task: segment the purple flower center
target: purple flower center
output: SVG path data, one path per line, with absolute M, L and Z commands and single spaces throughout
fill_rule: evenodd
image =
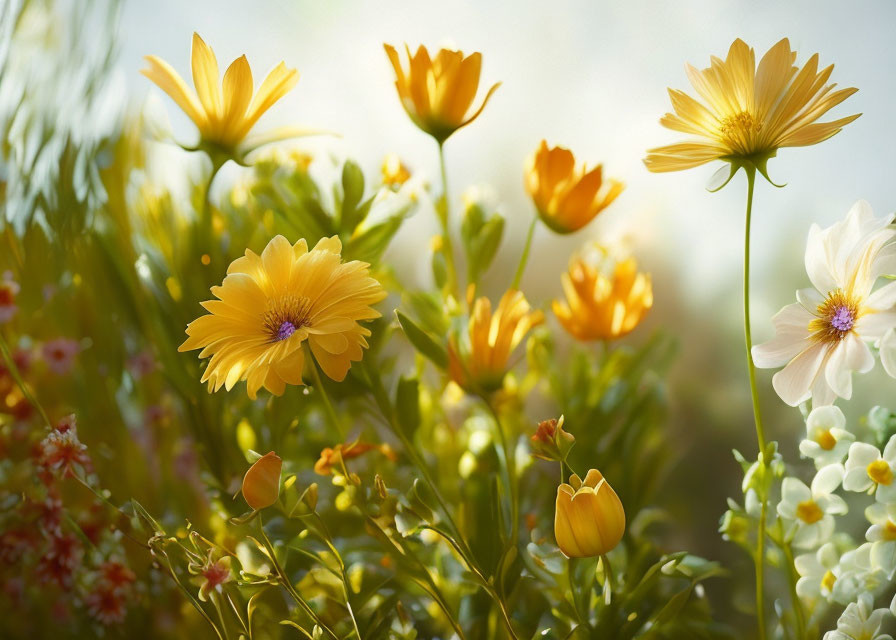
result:
M 838 306 L 832 315 L 830 321 L 831 326 L 838 331 L 843 332 L 848 332 L 853 328 L 855 321 L 855 316 L 853 311 L 847 306 Z
M 296 330 L 296 326 L 291 322 L 287 320 L 280 325 L 276 335 L 276 340 L 280 341 L 289 338 Z

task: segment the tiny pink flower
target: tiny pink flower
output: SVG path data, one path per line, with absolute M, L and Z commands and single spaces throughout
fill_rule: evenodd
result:
M 43 358 L 52 372 L 58 375 L 65 375 L 69 373 L 73 366 L 75 357 L 80 349 L 78 342 L 74 340 L 63 338 L 59 338 L 47 342 L 43 345 L 42 352 Z

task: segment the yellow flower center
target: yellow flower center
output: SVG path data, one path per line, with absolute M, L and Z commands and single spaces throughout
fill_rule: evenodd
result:
M 757 120 L 752 114 L 747 111 L 742 111 L 738 113 L 724 118 L 721 122 L 720 127 L 720 131 L 722 135 L 726 140 L 737 143 L 750 139 L 751 136 L 760 132 L 762 128 L 762 122 Z
M 816 313 L 817 317 L 810 322 L 809 329 L 815 339 L 822 342 L 835 343 L 841 340 L 852 331 L 860 315 L 860 308 L 859 301 L 849 296 L 841 290 L 837 290 L 829 294 L 825 301 L 817 307 Z
M 831 592 L 836 581 L 836 577 L 829 569 L 825 574 L 821 582 L 821 586 L 829 592 Z
M 277 341 L 289 338 L 296 330 L 309 324 L 309 316 L 311 305 L 311 300 L 304 296 L 296 296 L 288 294 L 270 302 L 267 309 L 263 315 L 263 324 L 272 341 Z
M 879 484 L 888 485 L 892 483 L 893 479 L 893 473 L 888 463 L 882 458 L 871 463 L 867 467 L 867 474 L 875 483 Z
M 815 441 L 822 449 L 829 451 L 833 449 L 837 442 L 835 438 L 831 433 L 830 430 L 823 430 L 816 434 Z
M 888 519 L 886 523 L 883 528 L 882 537 L 886 540 L 891 541 L 896 540 L 896 525 L 893 521 Z
M 798 504 L 796 510 L 796 514 L 798 518 L 807 524 L 812 524 L 822 519 L 824 515 L 824 513 L 814 500 L 811 499 Z

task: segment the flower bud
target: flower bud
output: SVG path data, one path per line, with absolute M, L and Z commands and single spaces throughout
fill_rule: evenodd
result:
M 563 430 L 564 419 L 562 415 L 559 420 L 555 419 L 546 420 L 539 423 L 536 432 L 531 438 L 531 446 L 533 450 L 533 455 L 542 459 L 560 461 L 564 460 L 575 442 L 575 436 Z
M 242 491 L 245 500 L 253 510 L 259 510 L 272 505 L 278 499 L 280 475 L 282 464 L 282 460 L 272 451 L 262 457 L 253 464 L 246 473 L 243 480 Z
M 592 469 L 587 473 L 584 483 L 575 473 L 571 476 L 569 484 L 563 483 L 558 487 L 555 517 L 555 537 L 560 550 L 568 557 L 591 557 L 604 555 L 617 546 L 623 535 L 625 528 L 625 514 L 620 499 L 598 470 Z

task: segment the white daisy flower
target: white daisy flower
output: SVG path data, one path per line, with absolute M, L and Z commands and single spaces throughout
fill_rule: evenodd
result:
M 837 569 L 840 557 L 835 545 L 831 543 L 827 543 L 819 548 L 817 552 L 804 554 L 795 557 L 794 564 L 797 571 L 801 576 L 796 585 L 797 594 L 801 597 L 811 599 L 822 597 L 830 599 L 836 580 L 835 570 Z
M 866 542 L 855 549 L 842 554 L 839 564 L 833 571 L 835 578 L 831 599 L 843 605 L 855 601 L 860 594 L 865 593 L 876 595 L 883 585 L 888 584 L 887 577 L 881 569 L 873 565 L 871 558 L 872 543 Z
M 871 543 L 871 554 L 870 558 L 872 566 L 881 569 L 890 580 L 896 572 L 896 504 L 883 505 L 878 502 L 868 507 L 865 512 L 866 518 L 872 523 L 866 533 L 866 539 Z
M 811 489 L 798 479 L 790 477 L 784 479 L 782 485 L 782 497 L 776 509 L 779 516 L 793 523 L 790 532 L 795 548 L 814 548 L 832 536 L 835 530 L 834 515 L 841 515 L 846 513 L 848 509 L 844 500 L 833 493 L 839 485 L 843 476 L 843 465 L 836 464 L 827 466 L 818 471 L 812 482 Z
M 845 469 L 843 484 L 844 489 L 849 491 L 864 492 L 874 489 L 877 501 L 885 504 L 896 502 L 896 483 L 894 483 L 894 470 L 896 470 L 896 436 L 892 436 L 888 442 L 882 454 L 876 447 L 870 444 L 861 442 L 854 442 L 850 447 Z
M 814 287 L 797 292 L 798 303 L 786 306 L 773 318 L 776 334 L 775 339 L 752 348 L 755 366 L 762 368 L 785 367 L 773 377 L 773 386 L 782 399 L 793 407 L 811 398 L 814 406 L 830 405 L 838 396 L 849 399 L 852 393 L 851 372 L 868 372 L 874 366 L 874 359 L 866 341 L 880 341 L 889 328 L 896 327 L 896 281 L 872 291 L 879 276 L 896 273 L 896 247 L 890 244 L 896 235 L 896 229 L 890 226 L 894 216 L 875 218 L 868 203 L 860 200 L 852 207 L 845 220 L 822 231 L 816 224 L 810 229 L 805 258 L 807 273 Z
M 800 444 L 801 455 L 814 459 L 817 468 L 833 464 L 841 463 L 847 454 L 851 443 L 855 440 L 855 436 L 845 429 L 846 420 L 842 411 L 837 406 L 829 405 L 814 408 L 810 413 L 806 421 L 807 437 Z
M 838 620 L 836 630 L 827 632 L 824 636 L 824 640 L 894 640 L 889 634 L 880 633 L 880 629 L 884 615 L 888 614 L 889 610 L 885 608 L 874 609 L 873 597 L 869 594 L 865 593 L 860 595 L 857 602 L 853 602 L 848 605 Z

